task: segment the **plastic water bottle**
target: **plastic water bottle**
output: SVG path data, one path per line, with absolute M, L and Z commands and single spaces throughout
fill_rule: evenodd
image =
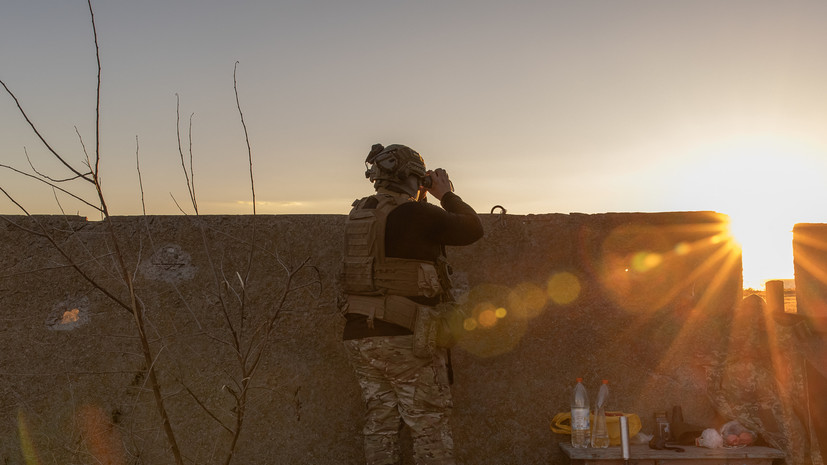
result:
M 610 444 L 610 440 L 607 427 L 605 410 L 607 405 L 609 393 L 608 386 L 608 380 L 603 380 L 599 390 L 595 406 L 595 413 L 594 422 L 591 434 L 591 446 L 595 448 L 607 448 Z
M 585 448 L 589 446 L 590 441 L 589 402 L 587 390 L 582 383 L 582 378 L 577 378 L 577 382 L 574 388 L 571 404 L 571 427 L 572 433 L 571 438 L 573 447 L 578 448 Z

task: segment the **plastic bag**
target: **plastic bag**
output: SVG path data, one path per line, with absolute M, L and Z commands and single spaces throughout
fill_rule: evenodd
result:
M 712 428 L 708 428 L 703 431 L 700 437 L 696 438 L 696 445 L 700 447 L 711 448 L 711 449 L 723 447 L 724 442 L 723 438 L 720 433 L 716 430 Z
M 756 433 L 746 428 L 737 421 L 733 420 L 733 421 L 728 422 L 721 427 L 720 433 L 723 439 L 723 447 L 730 448 L 738 448 L 751 445 L 756 439 Z

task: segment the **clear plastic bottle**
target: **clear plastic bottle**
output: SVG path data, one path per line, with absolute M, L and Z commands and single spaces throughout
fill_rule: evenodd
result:
M 595 448 L 607 448 L 610 444 L 610 440 L 606 420 L 606 408 L 608 401 L 609 394 L 608 385 L 608 380 L 603 380 L 597 396 L 595 407 L 595 414 L 591 436 L 591 446 Z
M 572 433 L 571 438 L 573 447 L 578 448 L 585 448 L 589 446 L 590 442 L 589 402 L 587 390 L 582 383 L 583 378 L 577 378 L 577 382 L 574 388 L 571 404 L 571 425 Z

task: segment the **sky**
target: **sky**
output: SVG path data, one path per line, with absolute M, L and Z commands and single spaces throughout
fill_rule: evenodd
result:
M 422 154 L 429 168 L 446 168 L 459 195 L 482 214 L 499 204 L 512 214 L 696 211 L 717 211 L 731 216 L 744 246 L 745 279 L 792 278 L 791 229 L 796 222 L 827 222 L 827 85 L 827 2 L 742 0 L 512 0 L 278 0 L 92 0 L 101 60 L 100 170 L 110 212 L 119 215 L 150 214 L 191 214 L 177 136 L 188 163 L 190 153 L 200 214 L 246 214 L 252 211 L 247 139 L 251 149 L 257 214 L 345 214 L 353 200 L 373 191 L 364 174 L 364 158 L 373 143 L 409 145 Z M 0 28 L 0 76 L 51 146 L 77 167 L 95 152 L 96 59 L 89 9 L 85 0 L 3 0 Z M 67 176 L 29 128 L 9 94 L 0 91 L 0 164 L 30 171 L 27 154 L 36 169 L 59 178 Z M 96 219 L 95 213 L 45 186 L 6 168 L 0 170 L 0 186 L 31 213 L 77 213 Z M 14 203 L 0 195 L 0 214 L 20 214 Z M 88 188 L 76 186 L 83 195 L 94 195 Z M 237 104 L 248 130 L 246 140 Z

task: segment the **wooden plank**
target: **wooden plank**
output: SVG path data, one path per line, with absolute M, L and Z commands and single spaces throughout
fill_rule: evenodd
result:
M 679 446 L 686 451 L 660 450 L 652 449 L 645 445 L 631 445 L 630 450 L 630 459 L 639 460 L 650 460 L 654 463 L 665 461 L 670 464 L 691 463 L 700 460 L 705 464 L 730 463 L 734 460 L 754 459 L 758 461 L 746 461 L 742 463 L 770 463 L 774 459 L 784 458 L 785 454 L 780 450 L 767 447 L 753 446 L 738 448 L 724 448 L 714 449 L 692 446 Z M 560 443 L 561 449 L 573 460 L 579 460 L 586 461 L 580 463 L 598 463 L 608 465 L 614 461 L 622 461 L 622 455 L 619 445 L 603 449 L 589 448 L 573 448 L 570 443 Z
M 747 458 L 719 459 L 710 458 L 694 459 L 685 458 L 683 459 L 643 459 L 631 458 L 628 462 L 620 459 L 613 459 L 605 460 L 601 459 L 571 460 L 571 464 L 576 465 L 772 465 L 774 459 L 766 458 Z

